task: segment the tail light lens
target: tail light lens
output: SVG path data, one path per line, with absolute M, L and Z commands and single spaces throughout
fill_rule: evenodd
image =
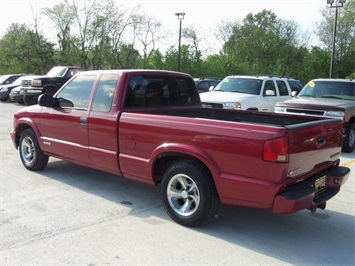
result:
M 267 161 L 276 162 L 288 162 L 289 152 L 288 141 L 287 137 L 283 137 L 281 138 L 273 139 L 265 141 L 264 143 L 263 156 L 263 160 Z

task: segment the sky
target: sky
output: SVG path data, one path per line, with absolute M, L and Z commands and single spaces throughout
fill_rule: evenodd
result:
M 116 0 L 120 3 L 129 6 L 133 6 L 139 3 L 142 11 L 158 20 L 169 31 L 178 33 L 179 27 L 179 22 L 174 13 L 185 12 L 186 14 L 182 22 L 182 27 L 189 26 L 193 26 L 199 34 L 200 33 L 209 38 L 213 38 L 212 32 L 216 30 L 218 23 L 222 21 L 241 21 L 249 13 L 255 14 L 265 9 L 272 11 L 281 19 L 294 20 L 301 27 L 302 31 L 310 33 L 310 42 L 316 42 L 316 38 L 314 34 L 315 27 L 315 23 L 320 21 L 322 17 L 320 10 L 327 7 L 326 0 L 219 0 L 182 0 L 178 1 L 174 0 L 142 0 L 138 1 L 120 0 Z M 30 2 L 33 8 L 34 13 L 39 13 L 40 9 L 44 7 L 52 7 L 61 2 L 57 0 L 0 0 L 0 38 L 5 34 L 7 29 L 12 23 L 16 22 L 20 24 L 25 23 L 29 26 L 33 26 L 33 20 Z M 46 31 L 46 25 L 41 25 L 43 30 Z

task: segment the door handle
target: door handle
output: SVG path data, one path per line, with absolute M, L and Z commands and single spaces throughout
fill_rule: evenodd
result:
M 80 117 L 80 124 L 83 125 L 87 125 L 87 118 L 83 117 Z
M 324 136 L 319 136 L 317 139 L 316 146 L 318 147 L 322 146 L 326 144 L 326 140 L 325 140 Z

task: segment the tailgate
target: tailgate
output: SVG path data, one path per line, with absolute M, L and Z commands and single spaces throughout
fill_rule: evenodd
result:
M 317 172 L 319 172 L 337 163 L 340 156 L 342 141 L 342 121 L 339 119 L 325 119 L 296 125 L 286 126 L 289 130 L 289 167 L 287 176 L 291 178 L 290 181 L 297 179 L 304 179 Z

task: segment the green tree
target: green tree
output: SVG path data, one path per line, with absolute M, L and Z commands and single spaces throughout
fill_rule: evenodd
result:
M 312 46 L 311 51 L 306 54 L 305 57 L 303 64 L 302 63 L 303 68 L 299 73 L 298 78 L 305 83 L 315 78 L 325 78 L 329 77 L 329 53 L 325 50 L 317 46 Z
M 71 53 L 73 52 L 73 48 L 70 41 L 71 36 L 71 32 L 73 29 L 74 20 L 75 16 L 74 9 L 72 5 L 66 1 L 57 5 L 52 8 L 46 8 L 42 9 L 42 14 L 50 19 L 54 23 L 58 30 L 57 37 L 57 41 L 58 47 L 56 60 L 58 65 L 70 65 L 74 63 L 72 57 Z
M 227 74 L 233 71 L 233 74 L 277 74 L 285 76 L 294 75 L 301 67 L 302 59 L 307 51 L 305 48 L 305 42 L 297 36 L 301 36 L 299 27 L 294 21 L 280 20 L 272 11 L 264 10 L 254 15 L 250 13 L 244 18 L 242 22 L 237 22 L 221 27 L 222 31 L 221 35 L 224 36 L 225 42 L 221 51 L 220 55 L 224 61 L 228 63 L 225 69 Z
M 334 54 L 333 77 L 343 78 L 349 75 L 355 71 L 355 65 L 354 61 L 355 55 L 355 0 L 348 0 L 343 7 L 338 8 L 338 15 Z M 319 38 L 321 45 L 328 53 L 328 62 L 327 67 L 329 70 L 333 41 L 333 35 L 335 16 L 335 9 L 328 7 L 322 10 L 323 19 L 317 24 L 317 30 L 316 32 Z
M 133 17 L 134 23 L 134 37 L 138 40 L 139 44 L 142 48 L 143 52 L 142 60 L 143 64 L 142 68 L 148 68 L 148 62 L 149 58 L 152 54 L 156 47 L 157 43 L 160 39 L 164 38 L 164 35 L 162 31 L 162 24 L 152 17 L 145 14 L 137 14 Z
M 149 69 L 159 69 L 166 70 L 166 68 L 164 56 L 158 48 L 157 50 L 155 50 L 151 51 L 150 56 L 148 60 L 147 65 L 146 67 Z
M 21 25 L 13 23 L 7 31 L 0 41 L 0 73 L 29 73 L 44 74 L 46 71 L 53 63 L 52 59 L 54 52 L 53 44 L 47 41 L 42 34 L 37 34 L 28 28 L 25 24 Z

